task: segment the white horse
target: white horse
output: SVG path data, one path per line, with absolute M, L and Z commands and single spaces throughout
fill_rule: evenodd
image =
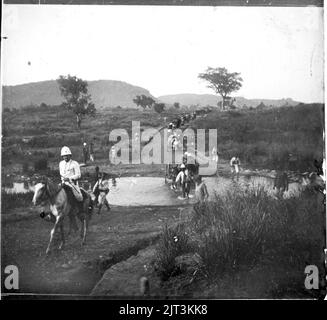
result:
M 85 190 L 81 189 L 84 198 L 82 205 L 78 206 L 77 202 L 68 187 L 58 185 L 46 180 L 46 181 L 36 184 L 33 199 L 32 201 L 35 206 L 40 204 L 44 206 L 49 205 L 50 209 L 49 218 L 54 224 L 54 226 L 50 233 L 50 239 L 46 250 L 46 254 L 50 253 L 50 248 L 56 231 L 59 227 L 61 235 L 61 242 L 58 249 L 61 249 L 65 242 L 63 221 L 65 216 L 69 216 L 70 222 L 70 228 L 75 225 L 76 227 L 75 216 L 77 215 L 82 224 L 81 232 L 82 244 L 85 244 L 88 225 L 89 220 L 92 212 L 90 211 L 91 197 Z

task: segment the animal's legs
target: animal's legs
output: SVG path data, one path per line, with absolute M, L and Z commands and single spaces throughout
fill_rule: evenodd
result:
M 82 245 L 84 245 L 86 241 L 87 225 L 88 225 L 86 216 L 83 221 L 83 226 L 82 231 L 83 229 L 82 240 Z
M 105 204 L 109 212 L 110 209 L 111 210 L 109 203 L 107 199 L 105 199 Z
M 59 247 L 60 251 L 63 247 L 65 243 L 64 232 L 64 226 L 62 222 L 60 225 L 61 238 L 61 242 Z
M 76 221 L 76 216 L 75 218 L 76 213 L 76 209 L 71 209 L 71 210 L 68 215 L 69 215 L 69 230 L 68 234 L 70 235 L 72 230 L 75 232 L 78 231 L 78 227 Z
M 50 251 L 51 245 L 53 241 L 53 238 L 55 234 L 58 224 L 61 223 L 61 217 L 57 217 L 56 220 L 56 221 L 53 228 L 50 233 L 50 238 L 46 252 L 47 255 Z

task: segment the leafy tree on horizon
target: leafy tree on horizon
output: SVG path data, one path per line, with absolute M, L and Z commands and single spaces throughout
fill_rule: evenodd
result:
M 153 107 L 153 108 L 156 112 L 160 114 L 165 108 L 165 104 L 163 103 L 155 103 Z
M 88 82 L 74 76 L 67 75 L 66 77 L 61 75 L 57 80 L 59 87 L 60 93 L 66 100 L 64 104 L 66 107 L 74 112 L 76 116 L 76 120 L 78 129 L 80 129 L 82 120 L 86 115 L 94 116 L 96 111 L 95 105 L 91 101 L 91 97 L 88 93 Z
M 218 94 L 222 97 L 222 109 L 225 110 L 226 101 L 229 97 L 229 94 L 238 90 L 241 88 L 243 79 L 240 77 L 240 73 L 235 72 L 229 73 L 226 68 L 216 68 L 208 67 L 206 71 L 198 75 L 199 78 L 209 82 L 208 87 L 212 89 Z
M 155 102 L 155 100 L 153 98 L 142 94 L 143 95 L 137 95 L 133 100 L 133 101 L 137 106 L 141 106 L 144 110 L 147 108 L 151 108 Z
M 179 109 L 180 107 L 180 103 L 179 102 L 175 102 L 173 105 L 175 109 Z

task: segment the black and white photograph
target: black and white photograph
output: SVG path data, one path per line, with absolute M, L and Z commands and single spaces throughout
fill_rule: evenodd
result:
M 165 316 L 208 313 L 207 300 L 324 300 L 326 296 L 326 256 L 325 150 L 324 9 L 322 1 L 152 1 L 20 1 L 2 2 L 1 60 L 1 299 L 96 299 L 140 301 L 137 308 L 122 302 L 117 312 L 121 315 L 150 317 L 159 312 Z M 145 302 L 165 300 L 168 304 L 159 310 Z M 168 302 L 181 299 L 187 301 L 172 308 Z

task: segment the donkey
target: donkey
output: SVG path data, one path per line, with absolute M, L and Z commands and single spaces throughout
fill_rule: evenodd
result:
M 32 203 L 35 205 L 50 205 L 50 211 L 49 216 L 50 221 L 54 222 L 54 226 L 50 233 L 50 238 L 46 252 L 47 255 L 50 251 L 54 236 L 58 228 L 60 229 L 61 237 L 61 242 L 58 249 L 62 249 L 65 242 L 63 221 L 65 216 L 68 216 L 70 221 L 70 229 L 75 224 L 76 226 L 75 217 L 76 214 L 82 223 L 81 233 L 82 243 L 84 246 L 86 239 L 86 235 L 88 227 L 88 223 L 92 213 L 90 208 L 92 203 L 90 195 L 85 190 L 81 189 L 83 194 L 83 203 L 81 206 L 77 206 L 71 198 L 70 191 L 60 185 L 56 185 L 50 181 L 46 180 L 36 184 Z

